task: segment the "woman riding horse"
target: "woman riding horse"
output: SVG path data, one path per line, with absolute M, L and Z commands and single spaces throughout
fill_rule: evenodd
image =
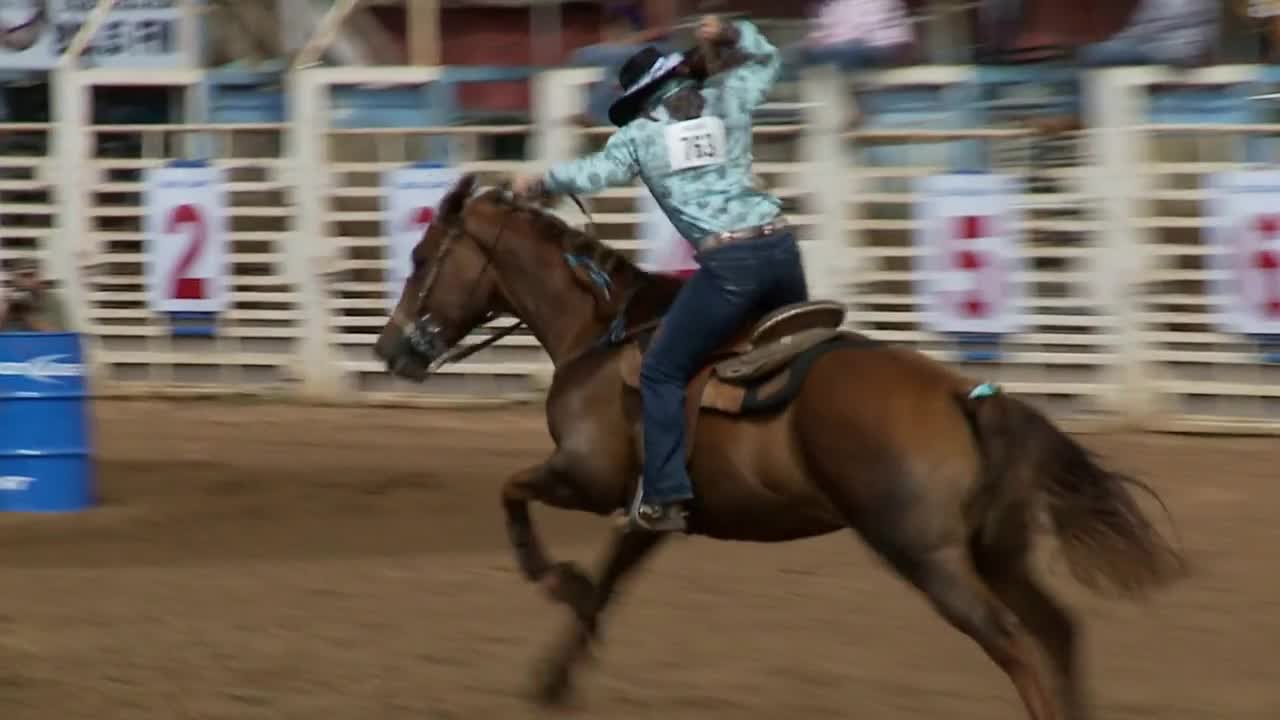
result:
M 742 394 L 773 385 L 779 405 L 720 407 L 700 392 L 698 424 L 686 442 L 681 403 L 685 381 L 704 353 L 754 313 L 806 297 L 796 242 L 777 222 L 778 201 L 750 186 L 750 117 L 777 71 L 777 52 L 746 22 L 727 29 L 708 19 L 700 34 L 722 45 L 720 75 L 699 88 L 695 57 L 641 55 L 621 71 L 628 93 L 616 109 L 617 132 L 602 153 L 517 183 L 517 190 L 591 191 L 641 175 L 679 231 L 697 245 L 702 268 L 684 285 L 654 278 L 593 237 L 495 187 L 478 191 L 476 176 L 467 174 L 439 202 L 437 215 L 413 250 L 411 272 L 373 350 L 393 374 L 418 382 L 523 326 L 535 336 L 557 369 L 546 399 L 547 428 L 555 446 L 545 459 L 512 473 L 499 491 L 506 529 L 521 574 L 571 609 L 576 621 L 538 676 L 537 697 L 548 704 L 567 700 L 575 668 L 599 638 L 600 621 L 626 581 L 672 532 L 615 533 L 597 578 L 550 558 L 530 516 L 533 503 L 605 516 L 629 505 L 635 526 L 658 531 L 680 530 L 728 542 L 786 542 L 846 530 L 857 533 L 897 574 L 926 596 L 939 616 L 974 640 L 1013 683 L 1031 720 L 1089 720 L 1077 624 L 1037 577 L 1031 557 L 1042 519 L 1049 521 L 1072 573 L 1088 587 L 1139 595 L 1184 575 L 1183 559 L 1147 518 L 1129 489 L 1146 485 L 1106 467 L 1029 403 L 947 368 L 925 354 L 845 331 L 807 363 L 795 363 L 750 388 L 709 379 Z M 636 450 L 635 365 L 642 340 L 617 328 L 643 329 L 669 309 L 644 369 L 645 458 Z M 473 345 L 463 341 L 498 315 L 513 315 L 520 322 Z M 689 473 L 698 476 L 697 502 L 678 507 L 690 494 Z M 725 72 L 747 49 L 758 53 L 742 67 Z M 1037 650 L 1049 660 L 1048 675 L 1041 670 Z M 638 474 L 649 488 L 633 491 Z
M 709 353 L 751 318 L 787 304 L 805 301 L 808 296 L 798 245 L 791 230 L 780 219 L 780 200 L 752 186 L 752 116 L 780 73 L 780 52 L 749 22 L 739 20 L 727 25 L 714 15 L 703 19 L 697 33 L 704 46 L 728 49 L 743 60 L 735 67 L 699 83 L 685 54 L 664 55 L 650 46 L 628 59 L 618 74 L 625 93 L 610 107 L 610 120 L 619 127 L 599 153 L 552 168 L 540 177 L 518 177 L 513 189 L 523 196 L 553 193 L 589 194 L 641 178 L 680 234 L 693 243 L 700 268 L 679 292 L 643 361 L 640 378 L 643 415 L 643 478 L 629 512 L 631 527 L 658 532 L 686 531 L 687 502 L 694 496 L 686 464 L 685 387 Z

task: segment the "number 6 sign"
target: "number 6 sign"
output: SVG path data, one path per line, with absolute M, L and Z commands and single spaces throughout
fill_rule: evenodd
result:
M 1214 297 L 1213 312 L 1217 326 L 1220 330 L 1248 335 L 1280 335 L 1280 171 L 1264 169 L 1231 171 L 1210 175 L 1207 179 L 1205 238 L 1209 247 L 1210 290 Z
M 149 305 L 153 311 L 165 313 L 215 313 L 226 309 L 229 303 L 226 272 L 226 207 L 222 173 L 220 169 L 201 164 L 176 164 L 148 170 L 144 194 L 146 279 Z
M 456 170 L 433 164 L 418 164 L 389 170 L 384 177 L 384 233 L 388 241 L 387 294 L 389 303 L 394 306 L 412 269 L 411 255 L 413 250 L 435 217 L 436 207 L 447 192 L 460 179 Z
M 1017 245 L 1020 220 L 1016 201 L 1020 193 L 1014 178 L 998 174 L 957 173 L 925 177 L 917 184 L 915 197 L 916 241 L 916 286 L 924 307 L 925 326 L 937 332 L 1003 335 L 1021 330 L 1021 287 L 1016 278 L 1023 268 Z

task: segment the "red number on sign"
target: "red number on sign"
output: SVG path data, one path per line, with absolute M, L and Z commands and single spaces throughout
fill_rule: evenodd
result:
M 1280 317 L 1280 258 L 1275 251 L 1265 247 L 1280 234 L 1280 216 L 1263 215 L 1256 218 L 1254 230 L 1259 243 L 1264 248 L 1250 254 L 1250 267 L 1261 276 L 1262 295 L 1259 300 L 1259 304 L 1264 314 L 1270 317 Z
M 987 236 L 988 218 L 975 216 L 958 217 L 956 222 L 955 237 L 962 241 L 974 241 Z M 962 271 L 975 274 L 975 277 L 981 278 L 989 260 L 979 251 L 967 249 L 957 251 L 953 259 L 955 266 Z M 973 289 L 960 303 L 961 311 L 966 315 L 972 317 L 985 317 L 991 312 L 990 304 L 984 296 L 981 289 Z
M 190 241 L 185 252 L 174 267 L 170 289 L 171 297 L 177 299 L 206 299 L 206 284 L 203 278 L 189 276 L 190 271 L 207 244 L 207 227 L 203 216 L 198 207 L 185 203 L 175 208 L 170 214 L 166 227 L 167 233 L 177 233 L 187 227 L 191 228 Z
M 1280 282 L 1278 282 L 1277 273 L 1280 269 L 1280 263 L 1275 252 L 1266 250 L 1254 253 L 1253 266 L 1263 276 L 1263 296 L 1261 303 L 1264 313 L 1271 317 L 1280 316 Z
M 431 223 L 434 219 L 435 213 L 435 209 L 431 207 L 419 207 L 410 211 L 405 230 L 419 230 L 424 231 Z

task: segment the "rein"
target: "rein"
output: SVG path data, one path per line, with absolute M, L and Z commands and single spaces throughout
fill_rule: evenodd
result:
M 433 373 L 446 364 L 462 360 L 494 344 L 524 327 L 525 323 L 520 321 L 490 335 L 474 345 L 460 345 L 447 349 L 427 366 L 427 373 Z M 415 311 L 420 308 L 433 287 L 443 266 L 443 261 L 459 236 L 465 236 L 480 241 L 475 235 L 467 231 L 464 224 L 452 227 L 433 259 L 430 273 L 419 292 L 414 305 Z M 433 323 L 429 314 L 421 315 L 413 322 L 409 322 L 402 316 L 394 313 L 392 318 L 400 325 L 406 338 L 419 350 L 424 350 L 427 343 L 422 337 L 423 325 L 429 330 Z M 492 264 L 492 257 L 500 245 L 509 220 L 517 210 L 513 209 L 503 220 L 495 236 L 492 253 L 485 253 L 485 262 L 477 275 L 477 281 L 472 284 L 471 296 L 468 300 L 474 299 L 475 290 L 478 286 L 478 280 Z M 481 325 L 486 324 L 500 316 L 490 311 L 482 318 Z
M 589 234 L 597 238 L 596 225 L 592 216 L 578 196 L 572 193 L 567 193 L 568 196 L 580 210 L 586 218 L 589 229 Z

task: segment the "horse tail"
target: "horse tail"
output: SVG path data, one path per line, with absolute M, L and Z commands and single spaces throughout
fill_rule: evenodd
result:
M 1100 593 L 1109 588 L 1127 596 L 1138 596 L 1176 580 L 1186 572 L 1186 564 L 1180 553 L 1167 541 L 1144 514 L 1130 489 L 1135 488 L 1151 495 L 1168 514 L 1168 509 L 1153 488 L 1136 478 L 1104 468 L 1095 456 L 1024 401 L 999 392 L 989 385 L 981 385 L 973 391 L 957 397 L 977 437 L 985 475 L 984 485 L 995 496 L 994 508 L 1017 507 L 1028 513 L 1039 503 L 1004 503 L 998 498 L 1025 497 L 1028 490 L 1045 502 L 1051 524 L 1073 576 L 1085 587 Z

